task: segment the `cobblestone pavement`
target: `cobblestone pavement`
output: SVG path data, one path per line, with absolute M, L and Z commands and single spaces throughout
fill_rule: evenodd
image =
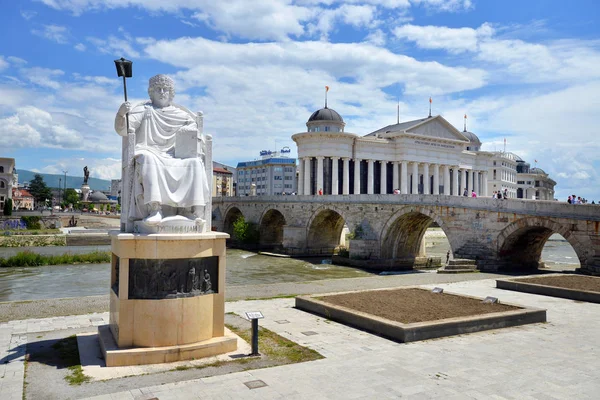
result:
M 479 273 L 456 275 L 437 274 L 433 272 L 417 272 L 398 275 L 375 276 L 367 277 L 273 284 L 238 286 L 227 286 L 226 291 L 226 301 L 232 301 L 246 299 L 267 298 L 293 295 L 332 292 L 338 291 L 375 288 L 394 287 L 405 285 L 414 285 L 484 279 L 499 276 L 485 273 Z M 72 298 L 67 298 L 25 301 L 0 302 L 0 322 L 37 318 L 45 318 L 55 316 L 63 316 L 105 312 L 109 310 L 109 295 Z
M 494 296 L 502 301 L 548 309 L 548 322 L 405 344 L 396 343 L 295 309 L 293 298 L 228 302 L 225 311 L 241 314 L 245 311 L 260 310 L 265 316 L 260 325 L 319 352 L 326 358 L 317 361 L 235 373 L 156 386 L 132 388 L 127 391 L 94 396 L 93 400 L 126 399 L 289 399 L 378 399 L 383 398 L 506 399 L 596 399 L 600 388 L 597 372 L 600 368 L 600 305 L 496 289 L 494 279 L 429 284 L 428 287 L 441 286 L 447 291 L 483 297 Z M 22 399 L 23 369 L 26 334 L 62 329 L 89 327 L 92 332 L 97 324 L 106 323 L 108 313 L 12 321 L 0 325 L 0 399 Z M 255 381 L 263 381 L 265 386 L 249 390 Z

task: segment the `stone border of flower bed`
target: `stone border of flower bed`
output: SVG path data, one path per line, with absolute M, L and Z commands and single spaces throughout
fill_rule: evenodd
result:
M 501 303 L 519 308 L 519 310 L 443 319 L 439 320 L 415 323 L 401 323 L 344 307 L 331 304 L 317 299 L 328 296 L 353 292 L 343 292 L 301 296 L 295 298 L 295 308 L 321 316 L 328 319 L 400 342 L 410 342 L 463 334 L 535 323 L 546 322 L 546 310 L 507 303 Z M 444 292 L 445 293 L 473 299 L 482 300 L 481 298 L 454 293 Z M 403 287 L 398 289 L 406 289 L 415 287 Z
M 591 291 L 577 290 L 545 285 L 530 283 L 525 282 L 523 277 L 518 279 L 496 279 L 496 287 L 500 289 L 510 290 L 527 293 L 563 298 L 573 300 L 595 303 L 600 303 L 600 293 Z

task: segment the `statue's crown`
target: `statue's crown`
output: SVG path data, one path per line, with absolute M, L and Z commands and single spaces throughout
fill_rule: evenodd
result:
M 162 86 L 167 86 L 170 90 L 174 91 L 174 80 L 167 76 L 168 75 L 159 74 L 149 79 L 149 86 L 150 88 L 158 84 Z

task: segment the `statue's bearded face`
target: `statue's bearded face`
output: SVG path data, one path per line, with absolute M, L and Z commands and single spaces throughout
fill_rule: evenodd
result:
M 166 107 L 171 105 L 174 95 L 172 88 L 168 85 L 160 83 L 156 83 L 149 88 L 149 95 L 154 105 L 160 108 Z

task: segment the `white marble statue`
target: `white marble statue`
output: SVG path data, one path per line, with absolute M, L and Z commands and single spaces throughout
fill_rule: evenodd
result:
M 134 106 L 127 102 L 122 104 L 115 118 L 115 131 L 122 136 L 127 136 L 126 114 L 129 114 L 129 134 L 135 134 L 135 145 L 133 161 L 134 173 L 130 189 L 129 201 L 126 207 L 127 217 L 130 221 L 142 221 L 147 225 L 158 225 L 165 220 L 182 219 L 204 223 L 204 208 L 210 200 L 210 191 L 202 156 L 202 135 L 199 131 L 199 121 L 186 109 L 173 103 L 174 93 L 174 81 L 166 75 L 156 75 L 150 79 L 148 93 L 151 100 Z

